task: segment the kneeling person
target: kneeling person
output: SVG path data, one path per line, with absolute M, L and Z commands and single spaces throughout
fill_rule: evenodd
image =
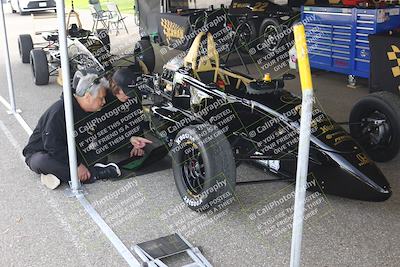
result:
M 144 156 L 144 149 L 146 145 L 153 142 L 143 137 L 146 125 L 142 108 L 142 96 L 140 92 L 136 87 L 136 81 L 140 73 L 139 73 L 131 68 L 123 68 L 116 71 L 113 75 L 110 81 L 111 94 L 107 94 L 107 103 L 109 103 L 103 111 L 110 110 L 118 111 L 118 115 L 114 117 L 114 121 L 120 121 L 126 128 L 124 136 L 126 139 L 126 143 L 132 145 L 130 153 L 130 157 L 137 156 Z
M 39 120 L 37 125 L 29 139 L 28 143 L 23 150 L 23 154 L 26 162 L 31 170 L 41 175 L 42 184 L 46 185 L 49 189 L 54 189 L 62 182 L 66 182 L 70 181 L 70 177 L 68 151 L 65 120 L 64 105 L 64 101 L 62 98 L 45 111 Z M 94 74 L 88 74 L 80 79 L 72 102 L 75 123 L 83 121 L 92 113 L 100 110 L 105 103 L 106 90 L 109 86 L 108 81 L 104 78 L 100 78 Z M 77 165 L 78 176 L 81 182 L 89 183 L 99 179 L 112 178 L 118 177 L 121 173 L 117 165 L 112 163 L 106 165 L 100 164 L 89 165 L 84 163 L 88 160 L 83 158 L 81 154 L 77 153 Z

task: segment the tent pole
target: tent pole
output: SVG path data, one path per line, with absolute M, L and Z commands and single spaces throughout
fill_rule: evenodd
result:
M 77 194 L 81 187 L 77 172 L 77 164 L 75 144 L 74 129 L 74 122 L 72 104 L 72 94 L 70 82 L 69 62 L 67 48 L 67 39 L 65 19 L 65 9 L 64 0 L 57 0 L 56 4 L 57 8 L 57 17 L 58 29 L 60 57 L 61 61 L 61 66 L 63 81 L 63 93 L 65 113 L 66 128 L 67 134 L 68 150 L 69 158 L 70 174 L 71 180 L 70 184 L 73 194 Z
M 296 24 L 293 28 L 295 39 L 295 44 L 297 52 L 297 58 L 299 67 L 299 71 L 302 90 L 302 96 L 301 115 L 297 167 L 296 180 L 295 199 L 293 221 L 290 266 L 293 267 L 299 267 L 301 262 L 301 247 L 303 231 L 304 213 L 306 189 L 309 158 L 309 151 L 311 131 L 311 126 L 313 103 L 313 90 L 311 74 L 308 55 L 304 25 L 302 24 Z
M 11 109 L 8 113 L 13 114 L 17 113 L 15 101 L 14 87 L 13 82 L 10 59 L 8 41 L 4 14 L 3 3 L 0 3 L 0 7 L 1 19 L 2 20 L 1 25 L 1 30 L 3 34 L 3 42 L 5 54 L 6 71 L 7 75 L 9 98 Z

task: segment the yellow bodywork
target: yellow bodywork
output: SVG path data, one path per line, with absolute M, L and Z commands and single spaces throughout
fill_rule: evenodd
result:
M 199 56 L 200 47 L 202 38 L 206 35 L 206 32 L 200 32 L 196 37 L 193 42 L 190 48 L 188 53 L 184 59 L 184 66 L 192 69 L 195 76 L 197 78 L 200 80 L 198 73 L 203 72 L 214 72 L 213 80 L 214 84 L 218 80 L 218 76 L 225 84 L 229 84 L 229 79 L 226 77 L 231 77 L 237 79 L 238 81 L 235 88 L 239 88 L 241 81 L 246 85 L 252 81 L 256 81 L 254 79 L 250 79 L 222 68 L 220 68 L 220 61 L 218 52 L 216 48 L 215 42 L 213 38 L 211 33 L 207 33 L 207 52 L 206 55 Z

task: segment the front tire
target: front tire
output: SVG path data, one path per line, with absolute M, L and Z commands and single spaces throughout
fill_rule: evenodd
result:
M 23 34 L 18 36 L 18 45 L 19 53 L 23 64 L 24 63 L 30 63 L 30 52 L 33 48 L 33 42 L 31 36 L 28 34 Z
M 236 178 L 236 168 L 231 146 L 223 132 L 213 125 L 207 124 L 202 124 L 184 127 L 176 136 L 171 152 L 173 160 L 173 170 L 176 186 L 181 197 L 189 208 L 198 212 L 203 212 L 213 208 L 218 208 L 221 204 L 226 203 L 230 204 L 233 199 L 233 195 Z
M 30 59 L 32 70 L 35 85 L 44 85 L 48 84 L 49 80 L 49 76 L 48 63 L 46 54 L 43 50 L 39 49 L 35 49 L 30 51 Z
M 350 126 L 350 133 L 360 144 L 365 149 L 367 153 L 374 161 L 381 162 L 385 162 L 394 158 L 398 153 L 400 149 L 400 97 L 390 92 L 383 91 L 373 93 L 363 98 L 356 103 L 351 111 L 349 120 Z
M 236 29 L 236 36 L 237 34 L 236 40 L 236 44 L 240 51 L 244 52 L 248 52 L 250 47 L 250 45 L 256 38 L 256 28 L 254 22 L 250 20 L 245 21 L 241 23 L 240 22 Z

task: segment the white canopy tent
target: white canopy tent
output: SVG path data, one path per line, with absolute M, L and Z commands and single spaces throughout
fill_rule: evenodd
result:
M 301 126 L 300 143 L 298 165 L 296 193 L 294 215 L 292 242 L 292 249 L 291 266 L 296 267 L 300 266 L 300 255 L 305 195 L 305 187 L 307 175 L 308 155 L 310 132 L 310 125 L 312 105 L 310 100 L 312 97 L 312 88 L 305 88 L 306 94 L 303 93 L 303 104 Z M 65 16 L 65 5 L 63 0 L 56 0 L 57 4 L 57 14 L 59 41 L 63 82 L 63 94 L 65 106 L 65 113 L 67 136 L 69 159 L 70 166 L 77 166 L 74 132 L 74 122 L 72 106 L 72 92 L 70 82 L 70 72 L 67 48 L 67 40 Z M 77 198 L 86 211 L 91 217 L 125 260 L 129 266 L 141 266 L 138 261 L 124 244 L 106 223 L 84 196 L 84 192 L 81 184 L 78 178 L 77 168 L 70 168 L 71 181 L 70 184 L 70 195 Z M 8 85 L 9 97 L 10 104 L 0 97 L 1 102 L 9 109 L 9 113 L 15 116 L 18 121 L 29 135 L 32 131 L 20 115 L 16 106 L 8 43 L 3 5 L 0 5 L 1 19 L 1 30 L 3 37 Z M 301 53 L 302 57 L 308 53 L 301 46 Z
M 77 166 L 77 162 L 75 146 L 74 129 L 74 122 L 72 106 L 72 94 L 70 82 L 70 78 L 69 63 L 67 51 L 67 40 L 65 16 L 65 5 L 63 0 L 57 0 L 57 16 L 59 40 L 59 46 L 61 58 L 61 65 L 63 81 L 63 94 L 65 106 L 65 113 L 67 136 L 69 159 L 70 166 Z M 129 266 L 140 266 L 139 261 L 134 257 L 130 251 L 106 223 L 84 196 L 84 191 L 78 177 L 77 168 L 70 168 L 70 174 L 71 178 L 69 195 L 77 198 L 83 207 L 118 251 L 123 258 L 125 259 Z M 9 113 L 15 116 L 18 121 L 30 135 L 32 131 L 30 128 L 19 114 L 16 107 L 14 90 L 9 51 L 6 26 L 3 5 L 0 5 L 2 32 L 5 55 L 10 105 L 3 99 L 5 106 L 9 109 Z

